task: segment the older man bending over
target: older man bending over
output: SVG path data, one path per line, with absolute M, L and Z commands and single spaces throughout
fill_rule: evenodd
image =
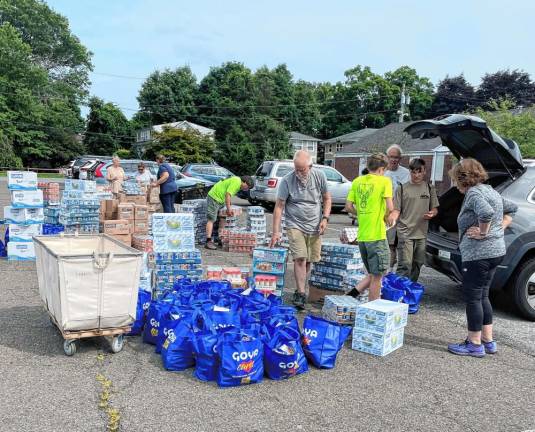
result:
M 331 212 L 331 197 L 327 187 L 327 180 L 323 172 L 313 167 L 311 155 L 302 149 L 294 154 L 294 170 L 285 176 L 281 181 L 278 191 L 277 200 L 273 215 L 273 235 L 271 241 L 272 248 L 280 239 L 282 213 L 285 209 L 286 219 L 286 225 L 291 253 L 294 260 L 294 269 L 296 284 L 296 290 L 293 297 L 293 304 L 300 309 L 304 308 L 306 301 L 306 293 L 305 289 L 311 264 L 319 261 L 321 252 L 321 241 L 320 236 L 325 232 Z

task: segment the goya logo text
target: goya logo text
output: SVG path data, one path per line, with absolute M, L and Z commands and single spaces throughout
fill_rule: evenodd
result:
M 231 357 L 236 361 L 241 361 L 237 367 L 237 371 L 242 371 L 248 373 L 253 369 L 254 365 L 254 360 L 259 354 L 259 350 L 255 349 L 254 351 L 234 352 Z
M 315 339 L 318 335 L 317 331 L 312 329 L 309 329 L 305 328 L 304 330 L 304 334 L 302 340 L 303 344 L 306 345 L 310 345 L 311 342 L 314 337 Z

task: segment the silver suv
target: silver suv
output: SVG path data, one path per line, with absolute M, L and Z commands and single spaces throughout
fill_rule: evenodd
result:
M 268 207 L 272 207 L 276 200 L 279 185 L 282 177 L 294 170 L 294 165 L 292 160 L 279 160 L 277 161 L 266 161 L 262 163 L 255 173 L 255 186 L 250 192 L 250 201 Z M 326 176 L 328 183 L 328 187 L 332 197 L 332 202 L 333 208 L 342 209 L 345 205 L 346 199 L 352 183 L 334 168 L 321 165 L 313 164 L 314 168 L 320 169 Z

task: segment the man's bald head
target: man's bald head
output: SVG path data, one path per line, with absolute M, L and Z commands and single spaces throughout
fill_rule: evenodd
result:
M 308 151 L 304 150 L 299 150 L 295 152 L 293 160 L 294 160 L 294 164 L 295 168 L 300 170 L 308 167 L 308 168 L 312 166 L 313 162 L 312 161 L 312 157 Z

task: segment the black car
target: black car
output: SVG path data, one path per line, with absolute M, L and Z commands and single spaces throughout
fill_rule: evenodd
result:
M 405 131 L 414 138 L 427 138 L 440 137 L 442 141 L 458 159 L 470 157 L 477 159 L 487 170 L 489 177 L 488 183 L 494 187 L 503 197 L 515 203 L 519 208 L 511 224 L 505 231 L 506 254 L 503 261 L 496 272 L 491 285 L 491 290 L 506 290 L 519 313 L 527 319 L 535 321 L 535 166 L 523 163 L 518 146 L 514 141 L 501 137 L 489 128 L 482 119 L 472 116 L 454 114 L 439 117 L 433 120 L 418 121 L 408 126 Z M 439 198 L 440 205 L 438 215 L 430 224 L 426 250 L 426 264 L 456 281 L 461 281 L 461 258 L 458 246 L 459 241 L 457 219 L 464 196 L 453 186 Z

